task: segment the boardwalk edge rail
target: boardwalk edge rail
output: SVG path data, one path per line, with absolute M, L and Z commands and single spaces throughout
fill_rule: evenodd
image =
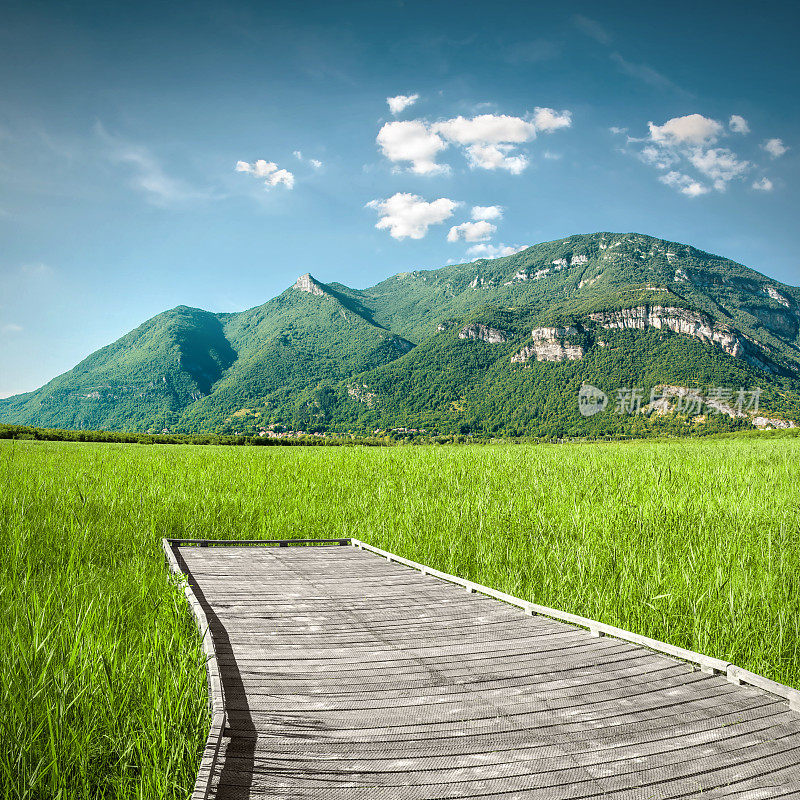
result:
M 217 656 L 207 617 L 202 607 L 187 580 L 184 584 L 184 592 L 202 638 L 202 644 L 205 660 L 211 717 L 211 724 L 204 748 L 191 800 L 207 800 L 222 741 L 226 720 L 226 712 L 219 667 Z M 186 575 L 181 568 L 172 549 L 172 540 L 164 538 L 161 543 L 171 571 L 185 579 Z
M 591 635 L 597 637 L 608 635 L 700 666 L 702 671 L 709 674 L 724 674 L 729 682 L 737 685 L 748 684 L 787 700 L 791 711 L 800 712 L 800 691 L 724 661 L 587 618 L 530 602 L 491 588 L 435 569 L 368 544 L 352 537 L 331 539 L 233 540 L 187 539 L 162 538 L 162 546 L 171 571 L 185 579 L 185 574 L 178 564 L 172 547 L 186 545 L 192 546 L 271 545 L 283 546 L 298 545 L 349 545 L 375 554 L 444 581 L 463 587 L 472 593 L 480 593 L 519 608 L 529 615 L 541 615 L 588 629 Z M 226 722 L 226 709 L 217 657 L 207 617 L 187 580 L 184 586 L 184 592 L 201 635 L 205 655 L 210 708 L 212 720 L 191 800 L 207 800 L 215 767 L 219 754 Z

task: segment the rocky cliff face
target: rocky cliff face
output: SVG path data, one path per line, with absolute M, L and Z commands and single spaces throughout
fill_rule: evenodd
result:
M 735 391 L 718 391 L 716 395 L 708 393 L 703 395 L 698 388 L 668 385 L 654 387 L 651 396 L 651 402 L 641 408 L 644 413 L 669 414 L 674 412 L 686 414 L 703 414 L 700 419 L 717 414 L 732 418 L 749 420 L 754 427 L 763 429 L 796 428 L 797 424 L 793 419 L 769 417 L 759 414 L 757 406 L 752 407 L 751 393 L 746 393 L 740 398 Z
M 781 418 L 770 418 L 762 416 L 758 416 L 753 419 L 753 425 L 758 428 L 763 429 L 784 429 L 788 428 L 792 429 L 798 427 L 794 421 Z
M 483 341 L 494 344 L 507 342 L 509 336 L 507 332 L 487 326 L 483 324 L 473 323 L 463 328 L 457 336 L 461 339 L 474 339 Z
M 659 329 L 665 328 L 681 334 L 688 335 L 716 345 L 729 354 L 738 357 L 743 356 L 746 348 L 744 341 L 730 330 L 713 325 L 705 315 L 683 308 L 655 306 L 640 306 L 631 308 L 607 312 L 591 313 L 588 318 L 601 327 L 608 329 L 620 329 L 643 330 L 651 327 Z
M 537 328 L 532 331 L 532 344 L 526 346 L 511 357 L 512 363 L 524 363 L 533 358 L 539 361 L 545 361 L 558 362 L 566 360 L 579 360 L 583 358 L 585 351 L 581 345 L 570 344 L 566 339 L 581 334 L 575 326 L 566 326 L 564 327 L 549 327 Z
M 298 278 L 292 288 L 296 290 L 320 296 L 325 294 L 325 292 L 321 285 L 313 278 L 310 273 L 306 273 Z
M 352 384 L 347 386 L 348 395 L 352 398 L 364 404 L 369 408 L 374 407 L 375 397 L 375 393 L 369 391 L 369 387 L 365 384 Z
M 769 330 L 774 334 L 790 342 L 796 338 L 800 329 L 800 315 L 789 310 L 785 311 L 767 307 L 751 306 L 744 309 L 755 317 Z

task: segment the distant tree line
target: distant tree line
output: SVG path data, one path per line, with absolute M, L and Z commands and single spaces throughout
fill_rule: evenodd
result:
M 403 445 L 445 445 L 514 443 L 547 444 L 568 442 L 619 441 L 641 439 L 669 439 L 691 437 L 713 438 L 774 436 L 779 437 L 800 437 L 800 428 L 764 432 L 745 427 L 741 421 L 728 421 L 728 427 L 722 418 L 719 425 L 642 427 L 590 435 L 553 435 L 537 436 L 520 434 L 478 435 L 433 432 L 416 434 L 391 431 L 372 436 L 337 435 L 272 438 L 255 436 L 206 434 L 150 434 L 126 432 L 53 429 L 28 426 L 0 424 L 0 440 L 26 440 L 175 445 L 269 446 L 358 446 L 381 447 Z
M 277 438 L 239 435 L 197 434 L 153 434 L 126 432 L 55 429 L 16 425 L 0 424 L 0 439 L 56 441 L 95 442 L 141 444 L 247 446 L 351 446 L 355 445 L 382 446 L 392 443 L 385 439 L 374 437 L 337 437 L 304 436 Z

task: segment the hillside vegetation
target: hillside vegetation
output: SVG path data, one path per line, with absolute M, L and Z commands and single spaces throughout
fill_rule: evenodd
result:
M 723 429 L 749 427 L 754 415 L 719 414 L 707 408 L 681 414 L 673 406 L 635 415 L 616 414 L 614 399 L 619 389 L 640 389 L 647 403 L 661 387 L 688 387 L 704 394 L 716 388 L 762 390 L 760 407 L 768 418 L 800 420 L 800 289 L 776 282 L 749 268 L 691 247 L 639 234 L 596 233 L 536 245 L 509 257 L 400 274 L 360 291 L 305 275 L 276 299 L 238 314 L 215 314 L 183 306 L 161 314 L 34 392 L 0 401 L 0 421 L 51 427 L 142 431 L 252 433 L 272 429 L 366 433 L 397 428 L 461 434 L 551 436 L 667 432 L 698 424 Z M 599 387 L 613 400 L 603 412 L 589 419 L 579 415 L 577 397 L 582 384 Z

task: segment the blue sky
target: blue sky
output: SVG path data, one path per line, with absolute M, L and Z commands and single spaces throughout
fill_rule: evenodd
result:
M 442 266 L 576 233 L 633 230 L 691 244 L 734 259 L 788 284 L 800 284 L 800 231 L 797 224 L 800 141 L 797 96 L 800 69 L 795 36 L 800 16 L 795 4 L 708 3 L 647 4 L 628 2 L 540 4 L 447 2 L 233 3 L 41 3 L 4 3 L 0 57 L 0 396 L 31 390 L 161 310 L 183 304 L 224 312 L 264 303 L 308 270 L 320 279 L 364 287 L 402 270 Z

